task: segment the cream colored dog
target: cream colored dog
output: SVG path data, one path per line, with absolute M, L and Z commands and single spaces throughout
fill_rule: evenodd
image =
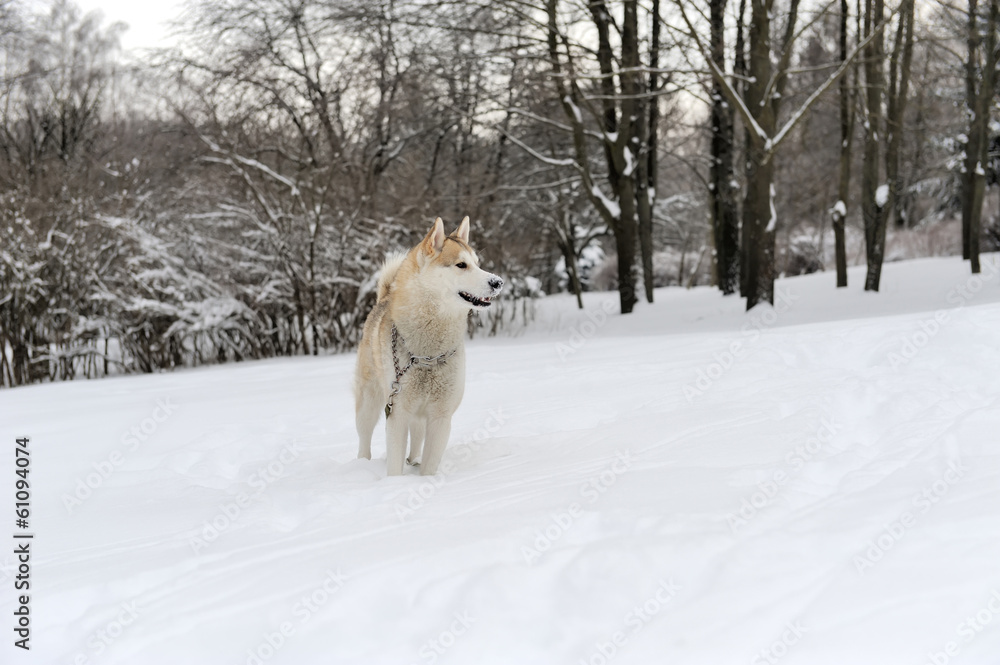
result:
M 469 246 L 469 217 L 465 217 L 456 231 L 446 237 L 442 220 L 438 217 L 424 240 L 407 253 L 387 256 L 377 284 L 377 302 L 366 321 L 359 349 L 355 378 L 356 424 L 359 437 L 359 458 L 371 459 L 371 438 L 381 412 L 386 414 L 387 475 L 401 475 L 409 437 L 409 463 L 420 464 L 422 476 L 436 473 L 448 442 L 452 417 L 463 397 L 465 377 L 464 338 L 469 310 L 488 308 L 502 287 L 504 280 L 479 268 L 476 252 Z

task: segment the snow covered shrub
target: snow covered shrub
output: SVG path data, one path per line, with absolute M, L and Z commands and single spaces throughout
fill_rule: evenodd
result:
M 61 380 L 109 373 L 122 365 L 122 359 L 110 352 L 110 340 L 120 333 L 119 318 L 132 248 L 118 225 L 99 218 L 87 218 L 87 211 L 76 205 L 57 212 L 44 237 L 40 237 L 36 225 L 17 209 L 5 211 L 5 224 L 12 241 L 0 255 L 0 286 L 6 295 L 0 303 L 3 354 L 0 360 L 0 382 L 7 385 L 17 385 L 45 380 Z
M 685 252 L 675 247 L 669 247 L 653 254 L 654 286 L 658 287 L 667 286 L 681 286 L 685 287 L 711 283 L 711 273 L 710 248 L 704 247 L 692 252 Z
M 611 253 L 606 255 L 599 265 L 596 266 L 591 277 L 591 286 L 594 291 L 609 291 L 617 289 L 617 253 Z
M 37 320 L 45 312 L 49 289 L 45 283 L 47 260 L 39 248 L 32 225 L 20 215 L 20 211 L 3 206 L 0 210 L 5 239 L 0 251 L 0 358 L 0 385 L 18 385 L 42 379 L 48 373 L 36 360 L 36 345 L 41 344 L 43 349 L 48 326 Z
M 959 218 L 949 217 L 942 220 L 932 217 L 925 220 L 916 226 L 908 229 L 888 229 L 886 240 L 886 261 L 891 262 L 924 257 L 961 255 L 961 223 Z
M 581 288 L 585 292 L 593 289 L 592 281 L 595 273 L 603 264 L 605 260 L 605 253 L 602 247 L 596 243 L 591 243 L 582 250 L 577 261 L 577 273 Z M 570 282 L 570 275 L 567 269 L 565 257 L 559 257 L 554 269 L 558 280 L 558 288 L 563 291 L 573 291 Z
M 695 251 L 686 252 L 676 247 L 668 247 L 653 254 L 653 287 L 680 286 L 685 287 L 711 283 L 711 266 L 708 247 L 702 247 Z M 595 290 L 609 291 L 617 289 L 617 255 L 611 254 L 606 257 L 595 272 L 591 282 Z M 637 280 L 637 286 L 641 285 L 641 280 Z

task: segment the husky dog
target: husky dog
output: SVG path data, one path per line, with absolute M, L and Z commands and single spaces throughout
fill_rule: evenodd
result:
M 387 475 L 402 475 L 409 435 L 409 463 L 421 465 L 421 475 L 436 474 L 449 438 L 452 416 L 463 398 L 465 378 L 464 338 L 469 310 L 487 309 L 502 289 L 503 279 L 479 268 L 477 255 L 469 244 L 469 217 L 464 218 L 456 231 L 446 237 L 442 220 L 437 217 L 431 230 L 419 244 L 407 253 L 387 256 L 377 284 L 377 302 L 366 321 L 359 349 L 355 378 L 356 424 L 359 437 L 359 458 L 371 459 L 371 438 L 381 413 L 386 413 Z

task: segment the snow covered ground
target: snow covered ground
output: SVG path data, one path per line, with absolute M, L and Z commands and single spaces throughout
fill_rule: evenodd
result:
M 13 513 L 15 436 L 30 436 L 32 497 L 31 652 L 16 650 L 13 543 L 0 553 L 0 612 L 4 617 L 3 663 L 243 664 L 577 663 L 989 664 L 1000 660 L 1000 259 L 993 254 L 975 279 L 958 259 L 929 259 L 885 265 L 882 294 L 863 293 L 861 269 L 852 270 L 850 289 L 836 291 L 832 272 L 779 281 L 777 305 L 742 313 L 742 301 L 705 289 L 664 290 L 630 317 L 608 316 L 615 294 L 588 294 L 586 313 L 562 296 L 542 302 L 536 325 L 517 337 L 477 340 L 469 345 L 467 390 L 440 476 L 385 478 L 381 426 L 372 461 L 357 460 L 350 387 L 354 356 L 278 360 L 154 375 L 26 387 L 0 393 L 3 455 L 0 501 Z

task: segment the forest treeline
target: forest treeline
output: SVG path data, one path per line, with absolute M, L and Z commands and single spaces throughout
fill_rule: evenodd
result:
M 958 2 L 675 0 L 622 1 L 196 0 L 177 18 L 175 47 L 124 53 L 118 45 L 124 27 L 63 0 L 48 5 L 0 0 L 0 197 L 0 386 L 351 349 L 374 297 L 374 275 L 386 251 L 413 245 L 437 215 L 453 223 L 468 214 L 485 267 L 506 277 L 509 290 L 486 315 L 470 320 L 470 334 L 529 322 L 535 296 L 562 290 L 617 289 L 623 315 L 662 285 L 712 284 L 752 306 L 773 300 L 776 276 L 831 269 L 843 287 L 848 264 L 867 263 L 865 288 L 878 291 L 882 262 L 912 255 L 961 252 L 976 273 L 980 254 L 1000 246 L 999 205 L 989 197 L 997 178 L 996 70 L 999 0 Z

